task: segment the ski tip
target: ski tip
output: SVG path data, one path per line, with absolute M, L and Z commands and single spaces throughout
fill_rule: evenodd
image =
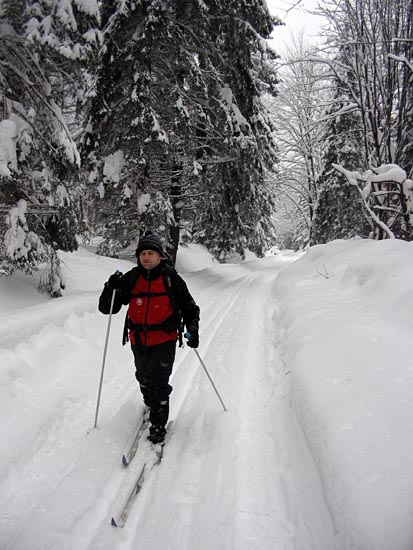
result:
M 112 517 L 111 520 L 111 525 L 115 527 L 118 527 L 118 525 L 114 517 Z
M 126 456 L 123 453 L 122 459 L 122 463 L 125 467 L 129 465 L 129 461 L 128 461 Z

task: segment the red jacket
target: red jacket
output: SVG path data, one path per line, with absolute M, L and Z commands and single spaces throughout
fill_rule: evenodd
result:
M 118 313 L 124 305 L 129 305 L 129 310 L 125 322 L 125 329 L 121 343 L 126 344 L 128 333 L 132 344 L 139 337 L 143 345 L 155 345 L 159 343 L 176 340 L 178 329 L 185 325 L 188 332 L 193 333 L 198 333 L 200 311 L 189 291 L 185 282 L 175 270 L 163 261 L 159 266 L 148 272 L 139 266 L 133 268 L 120 278 L 118 287 L 113 297 L 113 289 L 106 283 L 99 299 L 99 311 L 104 314 Z M 157 329 L 156 325 L 163 325 Z
M 170 332 L 168 332 L 156 326 L 161 324 L 174 313 L 170 299 L 167 294 L 162 273 L 156 278 L 147 280 L 141 275 L 139 275 L 134 286 L 129 304 L 128 315 L 129 319 L 132 324 L 141 326 L 145 329 L 138 331 L 141 342 L 144 346 L 150 346 L 160 344 L 169 341 L 176 341 L 178 333 L 176 329 Z M 129 330 L 129 338 L 132 344 L 136 344 L 134 330 Z

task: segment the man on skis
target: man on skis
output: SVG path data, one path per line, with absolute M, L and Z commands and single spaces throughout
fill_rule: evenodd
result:
M 160 237 L 148 230 L 139 241 L 136 252 L 138 266 L 123 275 L 119 272 L 112 275 L 106 283 L 99 300 L 99 311 L 109 315 L 113 291 L 115 290 L 113 313 L 118 313 L 123 305 L 128 305 L 123 343 L 129 338 L 134 358 L 136 371 L 135 375 L 140 386 L 145 404 L 150 408 L 149 418 L 150 426 L 148 439 L 154 443 L 162 442 L 166 433 L 166 426 L 169 414 L 169 396 L 172 390 L 169 381 L 175 357 L 177 338 L 182 342 L 182 323 L 185 324 L 189 346 L 195 348 L 199 345 L 199 308 L 189 292 L 185 282 L 166 259 Z

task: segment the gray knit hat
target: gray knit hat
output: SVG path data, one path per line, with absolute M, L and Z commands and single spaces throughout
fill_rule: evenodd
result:
M 161 256 L 165 255 L 163 248 L 162 242 L 159 236 L 154 233 L 150 230 L 146 230 L 143 236 L 139 240 L 138 245 L 136 251 L 136 256 L 139 258 L 140 253 L 145 250 L 152 250 L 158 252 Z

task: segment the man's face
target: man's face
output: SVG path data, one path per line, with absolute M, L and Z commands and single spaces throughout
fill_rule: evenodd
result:
M 143 269 L 150 270 L 156 268 L 160 264 L 161 260 L 161 256 L 158 252 L 151 250 L 144 250 L 140 252 L 139 257 L 140 264 L 145 268 Z

